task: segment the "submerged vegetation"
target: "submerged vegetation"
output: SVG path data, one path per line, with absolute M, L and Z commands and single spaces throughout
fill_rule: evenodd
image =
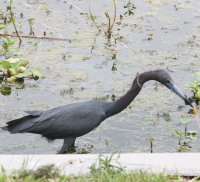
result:
M 9 0 L 10 3 L 8 7 L 7 5 L 7 10 L 9 10 L 10 15 L 10 19 L 12 23 L 15 30 L 15 34 L 16 33 L 19 40 L 19 48 L 21 45 L 22 41 L 19 35 L 19 34 L 16 24 L 16 19 L 15 19 L 13 11 L 12 12 L 13 6 L 13 1 L 11 0 Z
M 41 75 L 41 71 L 37 68 L 32 68 L 34 69 L 30 70 L 30 62 L 26 59 L 19 57 L 15 56 L 17 55 L 12 54 L 12 47 L 15 43 L 15 41 L 11 39 L 13 38 L 8 38 L 9 34 L 3 33 L 5 34 L 1 34 L 0 45 L 0 50 L 2 50 L 0 56 L 0 91 L 2 95 L 10 95 L 11 93 L 11 87 L 15 85 L 15 83 L 22 84 L 24 83 L 24 79 L 27 78 L 31 79 L 38 80 Z M 3 15 L 2 13 L 0 20 L 1 20 L 0 25 L 0 30 L 4 30 L 5 28 L 8 32 L 7 23 L 12 23 L 16 34 L 19 40 L 19 48 L 21 45 L 22 41 L 20 37 L 19 33 L 17 29 L 16 22 L 13 11 L 12 12 L 13 7 L 13 3 L 12 0 L 9 1 L 9 6 L 7 6 L 7 10 L 9 13 L 9 15 Z
M 104 9 L 104 14 L 107 21 L 106 22 L 102 22 L 98 21 L 96 16 L 94 15 L 93 14 L 90 7 L 89 8 L 89 12 L 90 18 L 92 21 L 94 25 L 98 30 L 99 31 L 97 35 L 98 37 L 102 31 L 106 37 L 108 41 L 108 46 L 111 46 L 111 38 L 115 39 L 114 40 L 114 42 L 115 46 L 118 40 L 123 46 L 127 48 L 126 44 L 123 43 L 121 39 L 124 37 L 119 34 L 118 32 L 117 34 L 112 30 L 115 29 L 119 31 L 121 29 L 116 27 L 119 25 L 121 25 L 121 22 L 124 16 L 128 15 L 129 16 L 134 15 L 134 9 L 137 9 L 131 0 L 128 0 L 123 6 L 126 11 L 125 11 L 123 15 L 121 14 L 120 13 L 119 20 L 121 20 L 117 22 L 117 16 L 118 18 L 117 11 L 117 0 L 112 0 L 113 4 L 113 15 L 110 14 L 110 8 L 108 8 Z M 112 56 L 113 63 L 111 69 L 113 71 L 117 71 L 116 53 L 115 52 Z M 94 46 L 92 46 L 91 53 L 93 52 Z M 95 38 L 95 42 L 96 44 L 96 40 Z
M 7 54 L 9 53 L 10 49 L 11 46 L 14 45 L 15 42 L 13 41 L 9 38 L 3 38 L 1 43 L 0 41 L 0 44 L 3 49 L 3 51 L 5 58 L 9 58 L 7 57 L 8 55 Z
M 198 105 L 200 104 L 200 72 L 197 72 L 196 75 L 196 79 L 190 82 L 188 86 L 189 86 L 189 89 L 190 87 L 194 95 L 193 96 L 191 99 L 191 101 L 195 102 L 197 106 Z
M 114 12 L 113 20 L 112 21 L 109 13 L 109 10 L 107 9 L 106 8 L 104 12 L 106 19 L 107 17 L 107 23 L 105 24 L 106 26 L 105 30 L 103 30 L 103 23 L 102 25 L 98 25 L 97 21 L 96 23 L 96 18 L 92 13 L 90 9 L 90 17 L 96 27 L 99 31 L 103 31 L 109 40 L 113 34 L 112 35 L 112 30 L 115 24 L 116 18 L 116 0 L 113 0 Z
M 11 58 L 0 62 L 1 81 L 1 83 L 11 83 L 20 82 L 24 81 L 24 78 L 33 78 L 34 80 L 38 80 L 41 75 L 41 73 L 39 69 L 36 69 L 36 68 L 31 71 L 28 69 L 29 63 L 29 61 L 23 58 Z
M 18 84 L 23 84 L 25 79 L 27 78 L 31 79 L 38 80 L 41 75 L 41 73 L 39 69 L 37 68 L 30 70 L 29 65 L 29 61 L 23 58 L 10 58 L 3 61 L 0 61 L 0 91 L 2 95 L 10 95 L 12 86 L 15 86 L 16 82 Z
M 41 94 L 51 97 L 51 93 L 55 97 L 53 101 L 41 101 L 38 105 L 44 105 L 38 109 L 43 109 L 52 104 L 56 104 L 56 99 L 59 100 L 57 104 L 61 104 L 60 99 L 57 95 L 62 96 L 62 104 L 66 102 L 71 103 L 77 101 L 87 99 L 100 100 L 116 100 L 114 92 L 111 87 L 116 89 L 117 98 L 122 92 L 125 93 L 125 88 L 127 77 L 131 77 L 138 71 L 156 68 L 168 69 L 174 72 L 179 68 L 174 66 L 174 64 L 178 65 L 181 55 L 178 56 L 176 52 L 165 51 L 168 43 L 165 37 L 172 35 L 176 35 L 181 27 L 173 23 L 170 18 L 166 25 L 155 24 L 161 22 L 158 14 L 162 12 L 159 9 L 162 3 L 156 6 L 157 1 L 144 1 L 148 5 L 140 9 L 137 7 L 141 12 L 135 16 L 136 5 L 130 0 L 120 2 L 116 0 L 109 0 L 113 5 L 101 12 L 105 13 L 100 17 L 95 17 L 96 13 L 89 9 L 89 20 L 88 29 L 84 29 L 84 26 L 79 25 L 80 20 L 88 19 L 87 13 L 80 12 L 81 19 L 74 8 L 82 10 L 72 3 L 83 3 L 83 1 L 72 2 L 69 8 L 70 14 L 61 8 L 60 13 L 56 12 L 59 17 L 61 13 L 68 14 L 60 19 L 59 25 L 63 23 L 63 26 L 55 26 L 58 16 L 55 21 L 50 25 L 51 19 L 55 15 L 54 9 L 50 9 L 54 4 L 48 5 L 48 1 L 36 8 L 34 3 L 28 3 L 24 5 L 37 11 L 43 15 L 40 22 L 38 17 L 31 13 L 27 15 L 25 11 L 15 11 L 15 4 L 10 0 L 5 3 L 6 12 L 0 11 L 0 51 L 0 92 L 4 95 L 10 95 L 12 88 L 20 89 L 24 89 L 26 85 L 29 86 L 30 80 L 38 80 L 41 76 L 40 68 L 46 71 L 45 79 L 41 80 Z M 168 150 L 173 152 L 175 147 L 178 152 L 189 151 L 194 148 L 195 139 L 200 137 L 198 129 L 192 129 L 193 115 L 187 115 L 189 119 L 179 119 L 188 111 L 182 111 L 178 114 L 177 110 L 167 109 L 161 112 L 154 118 L 161 120 L 170 125 L 174 120 L 178 127 L 173 125 L 170 130 L 165 131 L 172 139 L 172 133 L 177 140 L 173 144 L 173 148 Z M 144 98 L 138 98 L 135 105 L 129 105 L 130 111 L 140 110 L 139 115 L 133 112 L 127 113 L 128 117 L 119 116 L 119 123 L 124 127 L 118 127 L 117 123 L 115 127 L 122 130 L 124 134 L 138 132 L 142 128 L 144 116 L 147 121 L 151 121 L 151 113 L 144 111 L 144 107 L 151 108 L 153 113 L 156 107 L 150 107 L 148 101 L 149 97 L 144 94 Z M 49 41 L 45 42 L 41 39 L 34 41 L 27 39 L 22 42 L 20 34 L 27 33 L 33 37 L 35 35 L 41 35 L 70 36 L 69 47 L 67 42 L 55 44 Z M 200 72 L 197 72 L 197 78 L 188 85 L 193 94 L 190 100 L 194 103 L 198 112 L 200 101 Z M 139 150 L 151 152 L 157 151 L 157 135 L 151 135 L 155 137 L 149 137 L 147 146 L 141 146 Z M 182 46 L 192 45 L 193 50 L 197 44 L 198 36 L 194 34 L 192 41 L 185 41 L 186 43 L 176 43 L 177 45 Z M 127 121 L 131 123 L 133 119 L 140 122 L 136 128 L 134 132 L 130 128 L 127 129 L 124 123 Z M 98 40 L 100 34 L 104 35 L 103 40 L 110 40 L 114 39 L 115 45 L 99 43 Z M 92 32 L 87 31 L 91 28 L 91 21 L 99 32 L 97 36 Z M 116 40 L 123 40 L 129 46 L 120 47 Z M 39 56 L 35 61 L 33 55 L 30 59 L 28 54 L 32 52 Z M 187 72 L 191 74 L 195 61 L 193 61 Z M 71 76 L 80 68 L 83 74 Z M 123 150 L 135 151 L 135 148 L 129 149 L 129 143 Z M 96 150 L 90 149 L 96 152 L 108 150 L 100 147 Z M 198 51 L 190 52 L 194 54 L 194 60 L 198 57 Z M 64 30 L 66 26 L 72 24 L 75 26 L 69 29 Z M 66 1 L 59 1 L 63 7 L 67 5 Z M 87 69 L 94 69 L 99 70 L 94 74 Z M 90 82 L 79 82 L 89 77 Z M 163 145 L 166 145 L 165 149 L 168 151 L 167 138 Z M 25 55 L 19 51 L 23 49 L 28 51 Z M 92 45 L 89 43 L 95 35 L 95 40 Z M 142 133 L 136 133 L 140 138 L 144 138 Z M 191 23 L 185 21 L 183 26 L 187 26 Z M 190 109 L 189 114 L 195 114 L 193 109 Z M 20 48 L 16 49 L 19 40 Z M 92 95 L 93 88 L 97 93 Z M 78 33 L 73 34 L 72 28 Z M 114 148 L 119 144 L 116 141 Z M 163 42 L 165 42 L 165 48 L 163 48 Z M 176 45 L 170 42 L 170 46 Z M 84 85 L 84 91 L 80 89 Z M 23 93 L 29 94 L 29 90 Z M 146 131 L 142 131 L 146 137 Z M 92 46 L 91 55 L 89 50 Z M 106 73 L 101 72 L 104 68 Z M 106 79 L 111 80 L 108 84 Z M 96 83 L 101 83 L 101 86 L 97 85 Z M 108 124 L 109 128 L 114 127 Z M 38 68 L 33 68 L 36 64 Z M 167 103 L 166 99 L 162 103 Z M 4 120 L 7 116 L 2 116 Z M 89 4 L 84 7 L 88 8 Z M 79 39 L 76 37 L 80 34 Z M 34 60 L 33 64 L 30 60 Z M 99 81 L 96 77 L 100 77 Z M 104 19 L 101 23 L 101 18 Z M 67 85 L 67 88 L 62 85 Z
M 197 135 L 197 132 L 193 130 L 188 130 L 188 125 L 191 121 L 187 119 L 181 119 L 180 122 L 180 124 L 184 125 L 184 129 L 182 130 L 175 130 L 173 131 L 173 135 L 178 137 L 178 145 L 177 149 L 179 152 L 184 151 L 188 151 L 191 147 L 191 141 L 195 139 L 196 139 Z
M 197 133 L 199 133 L 195 130 L 188 130 L 188 126 L 191 122 L 191 120 L 189 119 L 181 119 L 180 122 L 181 125 L 184 125 L 184 129 L 182 130 L 177 130 L 177 129 L 173 131 L 173 135 L 178 137 L 178 141 L 177 150 L 179 152 L 185 151 L 189 151 L 192 146 L 191 144 L 192 140 L 198 139 L 197 138 Z M 200 126 L 200 122 L 198 114 L 199 107 L 200 101 L 200 72 L 197 72 L 196 74 L 197 78 L 189 83 L 188 85 L 191 90 L 192 90 L 193 94 L 194 95 L 190 98 L 189 99 L 191 103 L 193 102 L 197 105 L 193 107 L 195 108 L 194 109 L 190 109 L 187 114 L 191 114 L 195 115 L 195 119 L 197 122 L 198 126 Z
M 117 0 L 111 0 L 113 1 L 113 5 L 114 11 L 113 18 L 111 18 L 111 15 L 109 13 L 109 9 L 105 9 L 104 12 L 104 14 L 107 20 L 107 22 L 101 23 L 97 22 L 96 16 L 92 14 L 91 10 L 89 8 L 90 13 L 90 17 L 95 26 L 99 31 L 100 32 L 104 32 L 106 36 L 108 39 L 109 40 L 113 37 L 115 41 L 119 39 L 119 38 L 116 37 L 113 32 L 113 29 L 116 23 L 117 15 Z M 127 15 L 134 15 L 134 9 L 136 9 L 135 5 L 133 4 L 131 0 L 127 0 L 129 1 L 124 5 L 125 10 L 126 8 L 127 10 L 124 14 L 124 16 Z M 121 15 L 120 14 L 120 19 L 122 19 L 124 17 Z
M 134 11 L 136 8 L 136 6 L 130 1 L 132 0 L 129 0 L 124 6 L 125 10 L 126 9 L 128 10 L 123 14 L 126 15 L 130 15 L 128 16 L 133 15 L 134 15 Z

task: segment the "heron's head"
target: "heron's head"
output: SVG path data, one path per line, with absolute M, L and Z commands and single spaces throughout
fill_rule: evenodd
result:
M 177 95 L 182 99 L 184 100 L 185 104 L 189 105 L 193 108 L 192 104 L 191 104 L 186 95 L 183 94 L 180 89 L 176 86 L 171 77 L 165 70 L 156 70 L 155 72 L 155 76 L 156 80 L 164 85 L 173 92 Z

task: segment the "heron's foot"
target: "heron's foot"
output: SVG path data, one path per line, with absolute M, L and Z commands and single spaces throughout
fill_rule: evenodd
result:
M 58 154 L 65 154 L 66 152 L 66 150 L 61 150 L 56 153 Z
M 60 150 L 57 154 L 59 154 L 72 153 L 72 152 L 76 151 L 75 148 L 75 144 L 74 146 L 75 142 L 75 139 L 77 138 L 69 137 L 67 138 L 66 139 L 65 137 L 64 142 Z
M 66 152 L 67 153 L 75 153 L 76 151 L 76 150 L 75 146 L 71 146 L 71 148 L 70 146 Z
M 58 154 L 62 154 L 71 153 L 75 153 L 76 151 L 76 150 L 75 146 L 71 146 L 67 149 L 62 149 L 61 147 L 61 150 L 56 153 Z

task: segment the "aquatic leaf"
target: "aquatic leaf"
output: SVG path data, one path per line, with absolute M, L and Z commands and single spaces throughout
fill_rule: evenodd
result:
M 191 139 L 192 138 L 188 137 L 184 140 L 184 146 L 189 146 L 187 147 L 191 146 L 189 145 L 191 141 Z
M 16 21 L 14 17 L 12 15 L 11 20 L 14 24 Z
M 179 121 L 183 124 L 187 124 L 191 121 L 188 119 L 182 119 Z
M 194 114 L 194 110 L 192 109 L 191 108 L 188 112 L 188 114 Z
M 112 70 L 113 71 L 117 71 L 116 63 L 113 63 Z
M 20 73 L 16 75 L 14 76 L 18 78 L 28 77 L 29 76 L 31 72 L 28 70 L 27 69 L 24 73 Z
M 10 68 L 8 70 L 9 75 L 12 76 L 16 75 L 18 73 L 14 70 L 16 69 Z
M 125 6 L 124 4 L 124 8 L 127 8 L 128 9 L 127 12 L 124 13 L 124 15 L 127 15 L 127 13 L 130 17 L 130 15 L 134 15 L 134 14 L 133 10 L 136 9 L 135 5 L 131 2 L 129 1 Z
M 23 55 L 21 51 L 20 53 L 20 50 L 15 50 L 13 53 L 14 58 L 15 57 L 18 57 Z
M 11 93 L 11 87 L 3 86 L 5 87 L 0 88 L 0 91 L 2 95 L 10 95 Z
M 17 72 L 21 64 L 21 61 L 18 61 L 14 63 L 11 63 L 11 67 Z
M 184 133 L 184 131 L 176 130 L 174 130 L 173 133 L 174 136 L 182 136 Z
M 21 64 L 22 66 L 26 66 L 30 63 L 29 62 L 28 60 L 24 58 L 20 58 Z
M 130 15 L 134 15 L 134 12 L 130 10 L 128 12 L 129 17 Z
M 113 54 L 112 59 L 112 60 L 116 59 L 116 54 Z
M 18 58 L 11 58 L 4 60 L 10 63 L 15 63 L 21 60 Z
M 192 81 L 187 85 L 190 87 L 197 87 L 198 85 L 198 81 L 194 80 Z
M 194 131 L 190 131 L 186 132 L 189 134 L 187 135 L 192 135 L 192 137 L 195 137 L 197 134 L 197 132 L 193 130 Z
M 34 68 L 32 72 L 35 76 L 41 77 L 42 73 L 41 73 L 40 69 L 36 68 Z
M 6 68 L 11 68 L 11 64 L 7 61 L 1 61 L 0 64 L 1 65 Z
M 198 88 L 194 87 L 189 87 L 195 92 L 193 93 L 197 93 L 198 92 Z
M 199 92 L 200 84 L 200 72 L 196 72 L 197 78 L 196 80 L 191 81 L 188 85 L 192 90 L 194 92 L 195 96 L 195 98 L 199 99 L 200 97 L 200 90 Z
M 3 38 L 4 45 L 5 44 L 7 44 L 7 46 L 10 46 L 14 44 L 16 42 L 11 40 L 12 39 L 7 38 Z
M 38 76 L 34 76 L 34 79 L 35 81 L 39 79 L 39 77 Z
M 198 89 L 198 90 L 195 94 L 195 98 L 200 99 L 200 89 Z

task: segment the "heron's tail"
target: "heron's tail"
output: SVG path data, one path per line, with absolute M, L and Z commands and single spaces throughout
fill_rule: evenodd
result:
M 7 125 L 8 126 L 1 127 L 1 129 L 9 131 L 11 133 L 21 133 L 26 132 L 26 129 L 31 128 L 29 127 L 33 125 L 33 122 L 30 121 L 32 120 L 39 116 L 40 114 L 40 112 L 31 112 L 27 111 L 28 115 L 29 114 L 31 115 L 24 116 L 24 117 L 13 120 L 10 121 L 6 123 Z
M 3 130 L 8 130 L 8 127 L 6 126 L 0 128 Z

